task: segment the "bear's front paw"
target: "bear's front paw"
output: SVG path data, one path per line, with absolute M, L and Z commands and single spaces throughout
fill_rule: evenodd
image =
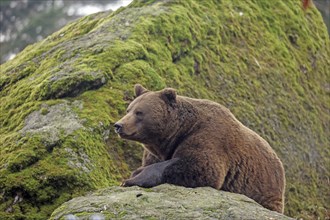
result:
M 124 181 L 119 185 L 122 187 L 127 187 L 131 186 L 126 179 L 125 181 Z
M 154 186 L 154 184 L 153 184 L 147 180 L 145 180 L 141 178 L 133 178 L 125 180 L 121 183 L 121 185 L 119 186 L 126 187 L 136 186 L 148 188 Z

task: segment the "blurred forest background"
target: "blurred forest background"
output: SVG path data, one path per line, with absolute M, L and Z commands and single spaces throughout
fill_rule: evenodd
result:
M 128 5 L 133 0 L 0 0 L 0 64 L 14 57 L 19 52 L 24 49 L 27 45 L 34 43 L 41 40 L 62 27 L 69 22 L 83 16 L 105 10 L 115 10 L 122 6 Z M 327 26 L 329 35 L 330 35 L 330 0 L 313 0 L 314 4 L 320 11 Z
M 28 45 L 39 41 L 58 30 L 69 22 L 78 18 L 84 16 L 101 11 L 108 10 L 115 10 L 122 6 L 125 6 L 132 2 L 132 0 L 0 0 L 0 64 L 1 64 L 10 59 L 11 59 Z

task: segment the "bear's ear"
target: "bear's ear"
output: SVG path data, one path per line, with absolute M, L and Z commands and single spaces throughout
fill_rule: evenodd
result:
M 135 93 L 136 97 L 137 97 L 149 91 L 141 85 L 140 84 L 136 84 L 134 88 L 135 89 Z
M 173 107 L 173 104 L 176 103 L 176 90 L 171 88 L 166 88 L 161 91 L 161 97 L 165 102 Z

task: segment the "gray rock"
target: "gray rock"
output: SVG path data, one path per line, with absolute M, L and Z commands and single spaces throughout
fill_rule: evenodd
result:
M 54 211 L 50 219 L 56 220 L 59 219 L 66 219 L 69 215 L 71 220 L 75 217 L 81 220 L 86 219 L 204 219 L 246 219 L 261 220 L 272 219 L 277 220 L 292 219 L 279 213 L 266 209 L 251 199 L 243 195 L 220 191 L 214 189 L 209 187 L 195 188 L 187 188 L 165 184 L 149 189 L 134 187 L 127 188 L 117 187 L 112 187 L 100 190 L 86 196 L 75 198 L 65 203 Z
M 62 138 L 73 133 L 75 130 L 83 128 L 82 121 L 78 117 L 72 110 L 72 107 L 76 107 L 82 108 L 82 102 L 76 101 L 70 105 L 66 100 L 62 103 L 51 106 L 44 104 L 42 105 L 40 110 L 32 112 L 31 114 L 26 117 L 24 127 L 19 131 L 23 136 L 26 135 L 37 134 L 41 136 L 45 143 L 47 145 L 51 146 L 55 144 L 59 141 L 62 134 Z

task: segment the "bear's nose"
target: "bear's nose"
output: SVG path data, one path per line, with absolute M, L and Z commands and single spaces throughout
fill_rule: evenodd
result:
M 115 123 L 114 126 L 116 134 L 117 133 L 121 133 L 123 125 L 120 123 Z

